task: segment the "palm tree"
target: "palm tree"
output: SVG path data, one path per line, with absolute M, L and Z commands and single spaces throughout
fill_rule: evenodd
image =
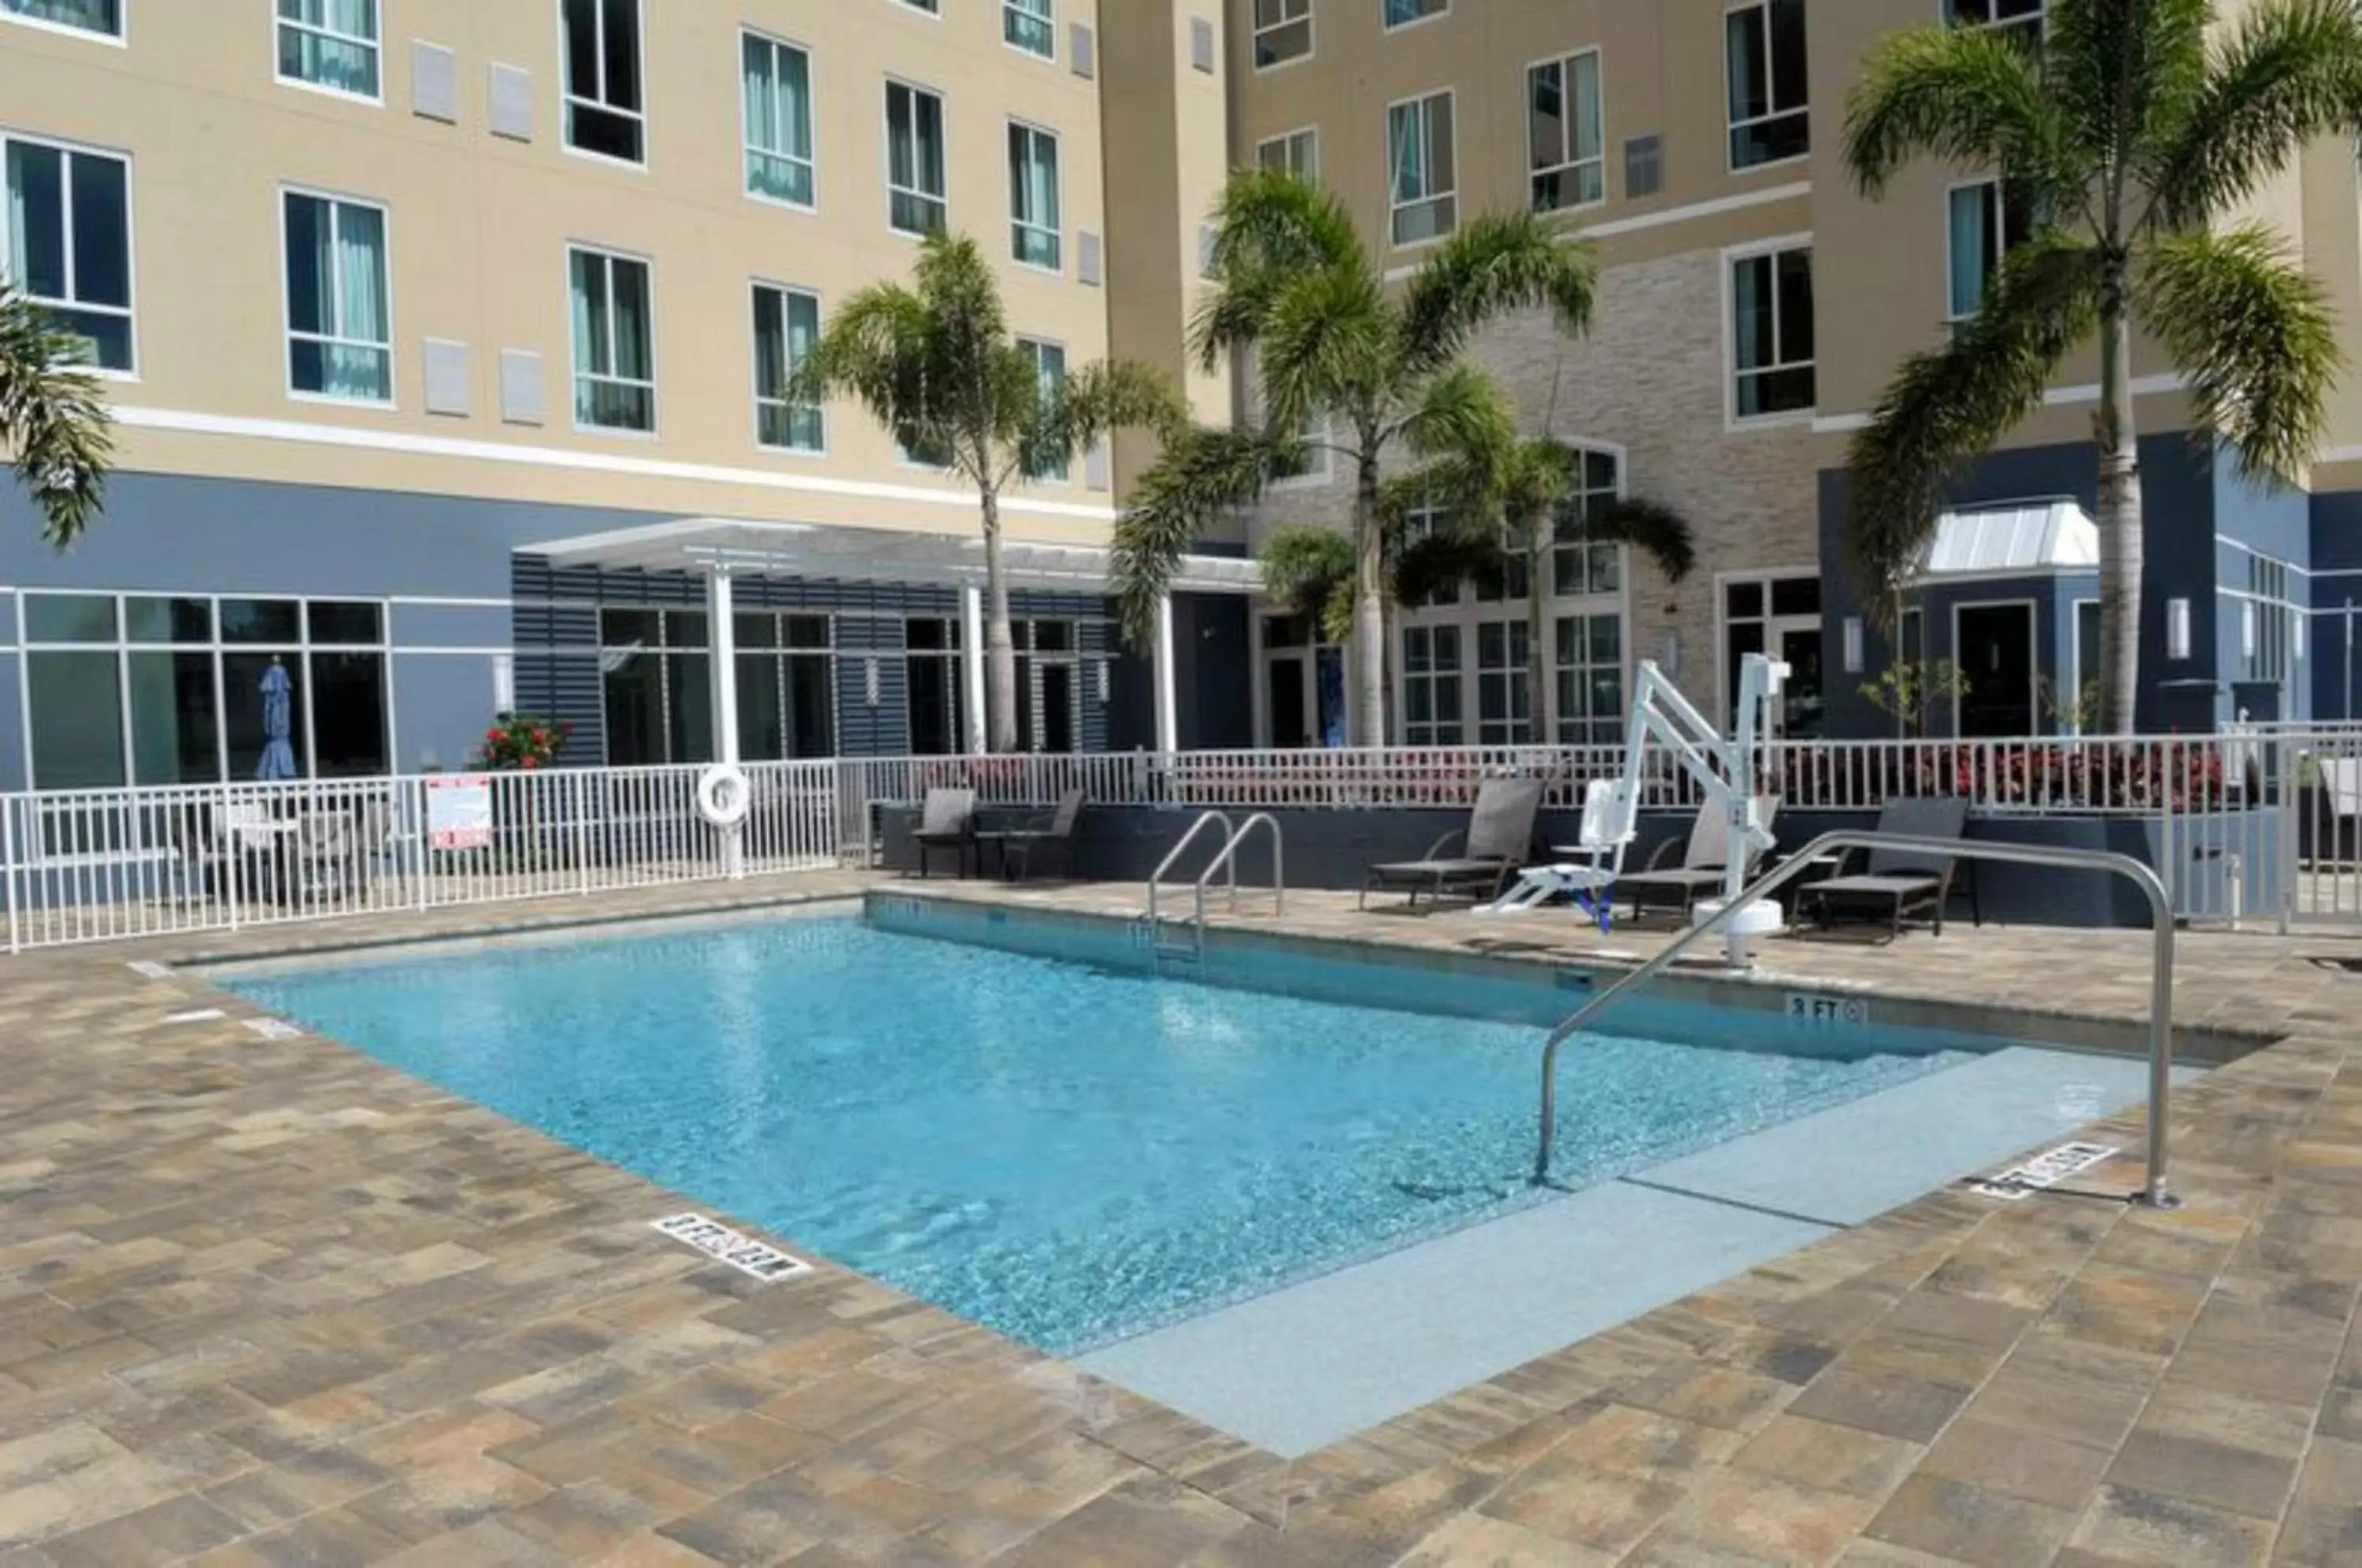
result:
M 1355 555 L 1352 701 L 1363 743 L 1384 743 L 1385 555 L 1381 515 L 1382 469 L 1397 453 L 1426 461 L 1514 440 L 1514 416 L 1496 381 L 1459 357 L 1479 327 L 1511 310 L 1548 305 L 1570 335 L 1589 327 L 1597 276 L 1593 253 L 1530 215 L 1477 217 L 1438 246 L 1398 289 L 1391 285 L 1341 202 L 1325 190 L 1281 170 L 1236 172 L 1217 204 L 1210 262 L 1217 287 L 1193 322 L 1193 344 L 1209 371 L 1235 352 L 1251 352 L 1260 382 L 1261 430 L 1197 433 L 1174 444 L 1140 483 L 1117 527 L 1116 581 L 1132 639 L 1145 642 L 1180 555 L 1220 510 L 1253 503 L 1295 453 L 1324 450 L 1351 465 L 1355 488 L 1351 535 Z
M 847 299 L 790 378 L 789 397 L 813 404 L 835 392 L 849 392 L 894 434 L 907 454 L 955 471 L 977 488 L 980 505 L 987 570 L 989 748 L 998 753 L 1016 749 L 1017 690 L 1000 515 L 1001 497 L 1013 483 L 1065 468 L 1113 430 L 1134 428 L 1175 434 L 1187 419 L 1177 393 L 1162 374 L 1122 360 L 1090 363 L 1058 378 L 1044 376 L 1036 356 L 1011 337 L 993 271 L 974 238 L 936 233 L 923 240 L 911 285 L 872 284 Z
M 111 446 L 110 421 L 97 381 L 86 371 L 87 346 L 83 340 L 59 328 L 50 315 L 0 278 L 0 447 L 20 483 L 42 513 L 44 540 L 61 549 L 72 543 L 100 509 Z
M 1401 519 L 1423 508 L 1434 510 L 1441 526 L 1423 539 L 1405 545 L 1396 587 L 1404 602 L 1415 602 L 1462 577 L 1514 568 L 1527 584 L 1529 684 L 1532 738 L 1540 745 L 1555 739 L 1551 586 L 1558 547 L 1595 543 L 1628 544 L 1651 558 L 1665 577 L 1677 583 L 1695 566 L 1691 525 L 1674 510 L 1652 501 L 1626 497 L 1585 506 L 1584 451 L 1548 436 L 1523 439 L 1500 451 L 1457 454 L 1402 475 L 1387 485 L 1383 504 L 1390 515 Z
M 1994 171 L 2034 217 L 2034 231 L 2001 265 L 1977 315 L 1947 343 L 1909 356 L 1852 447 L 1849 537 L 1866 602 L 1885 605 L 1930 532 L 1949 479 L 2038 407 L 2064 358 L 2097 334 L 2101 399 L 2092 421 L 2099 464 L 2102 640 L 2099 728 L 2121 733 L 2135 720 L 2142 563 L 2142 502 L 2132 385 L 2132 336 L 2136 326 L 2158 341 L 2184 377 L 2197 426 L 2228 442 L 2243 475 L 2292 480 L 2316 447 L 2340 357 L 2326 300 L 2279 235 L 2260 225 L 2222 223 L 2312 138 L 2362 122 L 2362 32 L 2350 0 L 2263 0 L 2218 41 L 2213 0 L 2050 0 L 2045 38 L 2025 41 L 1974 28 L 1935 28 L 1891 36 L 1873 52 L 1849 105 L 1844 157 L 1861 191 L 1875 198 L 1904 165 L 1922 156 Z

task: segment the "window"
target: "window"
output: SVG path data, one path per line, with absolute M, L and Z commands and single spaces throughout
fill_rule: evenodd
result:
M 1985 293 L 2004 257 L 2031 237 L 2034 212 L 2021 189 L 1992 180 L 1952 188 L 1948 193 L 1948 320 L 1955 326 L 1973 317 L 1981 308 Z
M 1813 572 L 1755 575 L 1725 580 L 1722 588 L 1723 712 L 1726 723 L 1735 723 L 1743 658 L 1749 653 L 1765 653 L 1790 665 L 1790 673 L 1782 693 L 1781 733 L 1792 738 L 1817 738 L 1825 723 L 1820 579 Z
M 820 336 L 820 307 L 817 296 L 802 291 L 756 284 L 752 294 L 756 383 L 757 442 L 766 447 L 814 454 L 825 449 L 824 415 L 818 407 L 789 403 L 787 396 L 789 379 Z
M 1734 416 L 1741 420 L 1810 410 L 1816 403 L 1814 302 L 1809 246 L 1743 255 L 1731 262 L 1732 326 L 1734 348 Z
M 899 0 L 905 7 L 922 12 L 931 16 L 940 16 L 939 0 Z
M 1552 567 L 1553 592 L 1561 598 L 1617 593 L 1623 585 L 1623 546 L 1589 540 L 1586 536 L 1587 519 L 1622 496 L 1619 462 L 1615 452 L 1586 448 L 1582 451 L 1579 486 L 1555 521 Z
M 905 675 L 907 686 L 911 754 L 916 756 L 949 756 L 963 751 L 962 624 L 957 619 L 914 619 L 906 624 Z
M 1257 164 L 1262 170 L 1288 172 L 1303 180 L 1317 182 L 1319 176 L 1318 129 L 1308 127 L 1259 142 L 1256 151 Z
M 1079 744 L 1081 689 L 1076 625 L 1073 621 L 1043 619 L 1014 622 L 1011 631 L 1016 648 L 1017 744 L 1021 751 L 1062 754 L 1076 752 Z
M 277 65 L 279 79 L 373 100 L 381 97 L 378 0 L 278 0 Z
M 1058 138 L 1047 131 L 1012 120 L 1008 127 L 1008 155 L 1012 248 L 1015 259 L 1030 266 L 1058 271 L 1062 266 L 1062 246 Z
M 2242 605 L 2242 679 L 2271 683 L 2287 680 L 2290 670 L 2291 606 L 2289 597 L 2291 569 L 2287 561 L 2250 552 L 2248 556 L 2248 597 Z
M 288 191 L 284 197 L 286 295 L 290 387 L 295 393 L 348 401 L 385 403 L 393 399 L 392 356 L 385 210 L 368 204 Z
M 0 269 L 63 330 L 83 338 L 89 364 L 127 374 L 135 370 L 128 162 L 119 157 L 41 142 L 4 139 L 7 207 Z
M 834 750 L 835 676 L 832 622 L 827 615 L 766 612 L 738 613 L 734 618 L 739 753 L 743 761 L 758 762 L 831 756 Z
M 1453 96 L 1449 91 L 1390 106 L 1387 122 L 1391 193 L 1393 242 L 1397 248 L 1426 243 L 1450 235 L 1456 226 Z
M 1618 613 L 1560 616 L 1554 622 L 1555 741 L 1567 745 L 1617 745 L 1625 738 L 1626 718 L 1623 709 L 1622 621 Z
M 1591 50 L 1530 67 L 1528 73 L 1532 210 L 1547 212 L 1592 204 L 1605 200 L 1604 132 L 1598 50 Z
M 1805 0 L 1749 0 L 1727 11 L 1726 45 L 1731 169 L 1740 171 L 1805 156 L 1809 151 L 1808 77 L 1805 26 Z
M 1528 622 L 1521 620 L 1481 622 L 1477 627 L 1478 745 L 1529 745 L 1531 740 Z
M 1409 626 L 1404 632 L 1405 742 L 1410 745 L 1457 745 L 1464 743 L 1462 700 L 1461 628 L 1457 625 Z
M 562 0 L 565 54 L 564 69 L 565 140 L 574 149 L 632 163 L 645 162 L 645 110 L 641 64 L 640 0 Z
M 2102 615 L 2098 599 L 2079 599 L 2073 602 L 2073 658 L 2070 690 L 2067 692 L 2069 717 L 2081 719 L 2085 713 L 2083 700 L 2086 691 L 2096 695 L 2100 675 Z M 2070 723 L 2067 727 L 2080 731 L 2080 724 Z
M 645 261 L 577 247 L 569 251 L 573 321 L 576 422 L 579 426 L 653 433 L 656 424 L 650 269 Z
M 600 613 L 601 661 L 607 764 L 612 767 L 709 762 L 713 758 L 708 615 L 703 612 L 604 608 Z
M 749 31 L 742 35 L 742 67 L 747 192 L 756 197 L 809 209 L 815 204 L 815 168 L 809 57 L 802 50 Z
M 1957 25 L 1991 28 L 2015 37 L 2039 39 L 2043 27 L 2047 0 L 1945 0 L 1946 19 Z
M 889 163 L 889 226 L 898 232 L 922 237 L 946 226 L 947 213 L 942 98 L 934 93 L 891 81 L 886 88 Z
M 1387 31 L 1445 14 L 1450 8 L 1450 0 L 1382 0 L 1383 27 Z
M 1260 71 L 1309 56 L 1313 47 L 1311 0 L 1253 0 L 1252 48 L 1253 66 Z
M 0 17 L 115 39 L 124 37 L 122 0 L 0 0 Z
M 262 778 L 273 740 L 284 740 L 293 777 L 333 778 L 381 775 L 391 770 L 384 609 L 380 602 L 28 592 L 22 599 L 35 788 L 51 790 L 245 781 Z M 288 701 L 281 730 L 267 689 L 282 685 Z
M 1004 0 L 1003 12 L 1004 40 L 1010 46 L 1044 59 L 1055 59 L 1054 0 Z
M 1018 348 L 1034 361 L 1043 403 L 1048 404 L 1062 395 L 1066 375 L 1066 354 L 1062 346 L 1036 340 L 1019 338 Z M 1070 457 L 1064 450 L 1029 454 L 1025 470 L 1028 478 L 1039 481 L 1066 482 L 1070 476 Z

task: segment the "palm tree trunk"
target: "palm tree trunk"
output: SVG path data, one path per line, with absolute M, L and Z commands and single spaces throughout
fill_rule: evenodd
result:
M 1003 563 L 998 491 L 988 484 L 980 488 L 987 569 L 988 726 L 988 750 L 998 755 L 1017 750 L 1017 687 L 1009 596 Z
M 2127 267 L 2121 259 L 2111 259 L 2100 293 L 2101 399 L 2093 422 L 2100 459 L 2099 504 L 2101 657 L 2098 727 L 2104 734 L 2127 734 L 2136 726 L 2143 570 L 2143 506 L 2132 383 L 2131 338 L 2126 305 Z
M 1353 697 L 1359 745 L 1380 746 L 1389 742 L 1385 726 L 1385 569 L 1384 542 L 1379 518 L 1379 473 L 1374 442 L 1365 442 L 1358 463 L 1353 533 L 1357 561 L 1352 656 L 1355 673 Z
M 1527 519 L 1520 531 L 1519 546 L 1529 575 L 1528 605 L 1529 708 L 1532 744 L 1547 745 L 1556 742 L 1553 716 L 1554 698 L 1547 574 L 1552 564 L 1551 553 L 1542 544 L 1543 522 Z

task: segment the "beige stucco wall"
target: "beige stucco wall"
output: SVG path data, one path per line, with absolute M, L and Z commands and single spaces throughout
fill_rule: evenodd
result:
M 884 432 L 851 405 L 831 409 L 825 457 L 767 452 L 755 442 L 748 288 L 755 279 L 815 290 L 827 306 L 866 282 L 906 275 L 917 248 L 887 228 L 883 93 L 888 75 L 939 91 L 946 101 L 950 219 L 998 257 L 1013 327 L 1065 346 L 1073 365 L 1107 352 L 1107 292 L 1076 280 L 1077 235 L 1104 232 L 1098 84 L 1070 70 L 1068 24 L 1096 22 L 1097 0 L 1061 0 L 1057 61 L 1044 61 L 1003 45 L 999 6 L 953 3 L 938 19 L 892 1 L 651 4 L 645 34 L 647 165 L 636 170 L 570 153 L 560 145 L 559 15 L 555 0 L 403 0 L 384 6 L 383 104 L 361 103 L 274 82 L 271 6 L 215 0 L 140 0 L 125 47 L 0 24 L 0 127 L 129 153 L 132 160 L 139 375 L 116 385 L 127 467 L 698 513 L 961 530 L 974 527 L 974 501 L 937 475 L 901 464 Z M 385 409 L 296 401 L 286 392 L 279 201 L 288 184 L 367 199 L 390 208 L 396 402 Z M 658 433 L 654 437 L 574 428 L 567 251 L 569 240 L 635 253 L 654 263 Z M 813 63 L 819 210 L 806 214 L 750 200 L 744 192 L 738 39 L 742 24 L 806 47 Z M 1065 269 L 1053 277 L 1010 260 L 1005 124 L 1014 116 L 1059 134 Z M 1042 538 L 1103 536 L 1110 497 L 1087 490 L 1079 464 L 1072 485 L 1033 487 L 1011 510 L 1019 532 Z M 423 412 L 422 343 L 429 337 L 468 343 L 473 353 L 469 417 Z M 412 112 L 413 40 L 456 50 L 460 123 L 442 124 Z M 537 109 L 530 144 L 494 138 L 487 127 L 489 71 L 495 61 L 531 71 Z M 536 428 L 502 421 L 499 354 L 506 348 L 542 354 L 548 421 Z M 237 434 L 191 433 L 192 414 Z

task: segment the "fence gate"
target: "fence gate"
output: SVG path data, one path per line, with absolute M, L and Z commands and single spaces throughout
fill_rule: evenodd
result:
M 2288 755 L 2283 797 L 2286 806 L 2282 837 L 2286 920 L 2300 926 L 2362 925 L 2362 728 L 2339 728 L 2282 738 Z

